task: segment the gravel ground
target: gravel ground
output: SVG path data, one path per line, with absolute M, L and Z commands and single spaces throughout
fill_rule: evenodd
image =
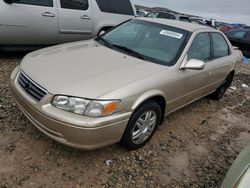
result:
M 12 98 L 8 83 L 11 71 L 19 64 L 24 54 L 6 53 L 0 55 L 0 187 L 75 187 L 156 187 L 165 187 L 169 188 L 188 187 L 219 187 L 225 175 L 236 156 L 250 141 L 250 92 L 242 87 L 243 83 L 250 86 L 250 65 L 244 65 L 240 74 L 235 78 L 233 85 L 236 89 L 229 89 L 223 99 L 219 102 L 204 98 L 170 115 L 156 133 L 149 144 L 140 150 L 129 152 L 117 145 L 90 152 L 81 151 L 69 148 L 56 143 L 39 132 L 25 117 L 17 107 Z

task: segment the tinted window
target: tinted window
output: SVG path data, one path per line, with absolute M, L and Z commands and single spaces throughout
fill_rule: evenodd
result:
M 89 5 L 88 4 L 88 0 L 60 0 L 61 6 L 61 8 L 70 9 L 85 10 L 87 10 Z
M 43 6 L 47 6 L 52 7 L 53 5 L 53 0 L 14 0 L 13 3 L 27 4 L 32 5 Z
M 215 58 L 219 57 L 223 57 L 229 55 L 229 48 L 227 43 L 225 39 L 221 34 L 217 33 L 212 33 L 213 49 L 213 54 Z
M 245 39 L 249 41 L 250 41 L 250 32 L 249 30 L 245 36 Z
M 170 15 L 169 19 L 171 19 L 175 20 L 177 18 L 173 15 Z
M 129 0 L 96 0 L 99 7 L 101 11 L 106 12 L 118 14 L 133 15 L 134 15 L 133 9 L 131 4 Z
M 117 27 L 104 35 L 103 39 L 107 40 L 110 43 L 114 45 L 122 46 L 142 55 L 146 60 L 164 65 L 171 66 L 175 64 L 181 52 L 185 45 L 185 41 L 189 33 L 188 31 L 164 25 L 154 23 L 140 20 L 131 20 Z
M 189 18 L 185 17 L 180 17 L 179 20 L 182 21 L 186 22 L 190 22 Z
M 210 59 L 211 54 L 210 51 L 210 38 L 208 33 L 199 33 L 195 38 L 187 54 L 188 55 L 188 59 L 196 59 L 204 61 L 208 61 L 206 60 Z
M 165 13 L 160 12 L 157 17 L 158 18 L 172 19 L 175 19 L 175 16 L 171 14 Z
M 243 39 L 246 33 L 246 31 L 232 31 L 234 32 L 229 32 L 228 35 L 230 37 L 240 38 Z

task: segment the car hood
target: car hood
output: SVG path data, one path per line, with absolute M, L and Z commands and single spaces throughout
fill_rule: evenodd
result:
M 51 94 L 59 94 L 89 98 L 97 98 L 103 95 L 152 75 L 167 68 L 167 67 L 142 60 L 114 50 L 99 44 L 93 40 L 88 41 L 72 43 L 51 47 L 34 52 L 26 56 L 23 60 L 20 67 L 31 79 L 44 88 Z

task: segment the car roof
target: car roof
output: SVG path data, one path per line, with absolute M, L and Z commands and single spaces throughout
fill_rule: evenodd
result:
M 216 31 L 218 31 L 210 27 L 197 24 L 185 22 L 183 21 L 174 20 L 158 18 L 151 18 L 143 17 L 141 18 L 137 18 L 135 19 L 147 21 L 164 25 L 166 25 L 179 28 L 182 29 L 192 32 L 194 32 L 196 30 L 206 29 L 207 30 L 211 30 L 211 29 Z

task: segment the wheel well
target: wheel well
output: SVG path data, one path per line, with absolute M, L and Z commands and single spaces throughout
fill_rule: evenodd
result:
M 228 74 L 232 77 L 235 75 L 235 70 L 233 70 Z
M 112 28 L 112 26 L 106 26 L 102 28 L 101 28 L 99 32 L 100 34 L 101 31 L 105 31 L 106 32 L 108 30 Z
M 230 78 L 230 82 L 232 82 L 235 74 L 235 71 L 233 70 L 229 73 L 228 77 Z M 231 84 L 231 83 L 230 84 Z
M 165 98 L 161 96 L 156 96 L 149 98 L 144 101 L 143 102 L 141 105 L 138 106 L 140 106 L 151 101 L 155 101 L 156 102 L 160 105 L 162 113 L 161 116 L 160 123 L 161 125 L 164 121 L 165 112 L 166 102 Z
M 234 75 L 235 75 L 235 71 L 233 69 L 227 76 L 226 78 L 227 82 L 226 84 L 227 88 L 230 87 L 230 86 L 233 81 Z

